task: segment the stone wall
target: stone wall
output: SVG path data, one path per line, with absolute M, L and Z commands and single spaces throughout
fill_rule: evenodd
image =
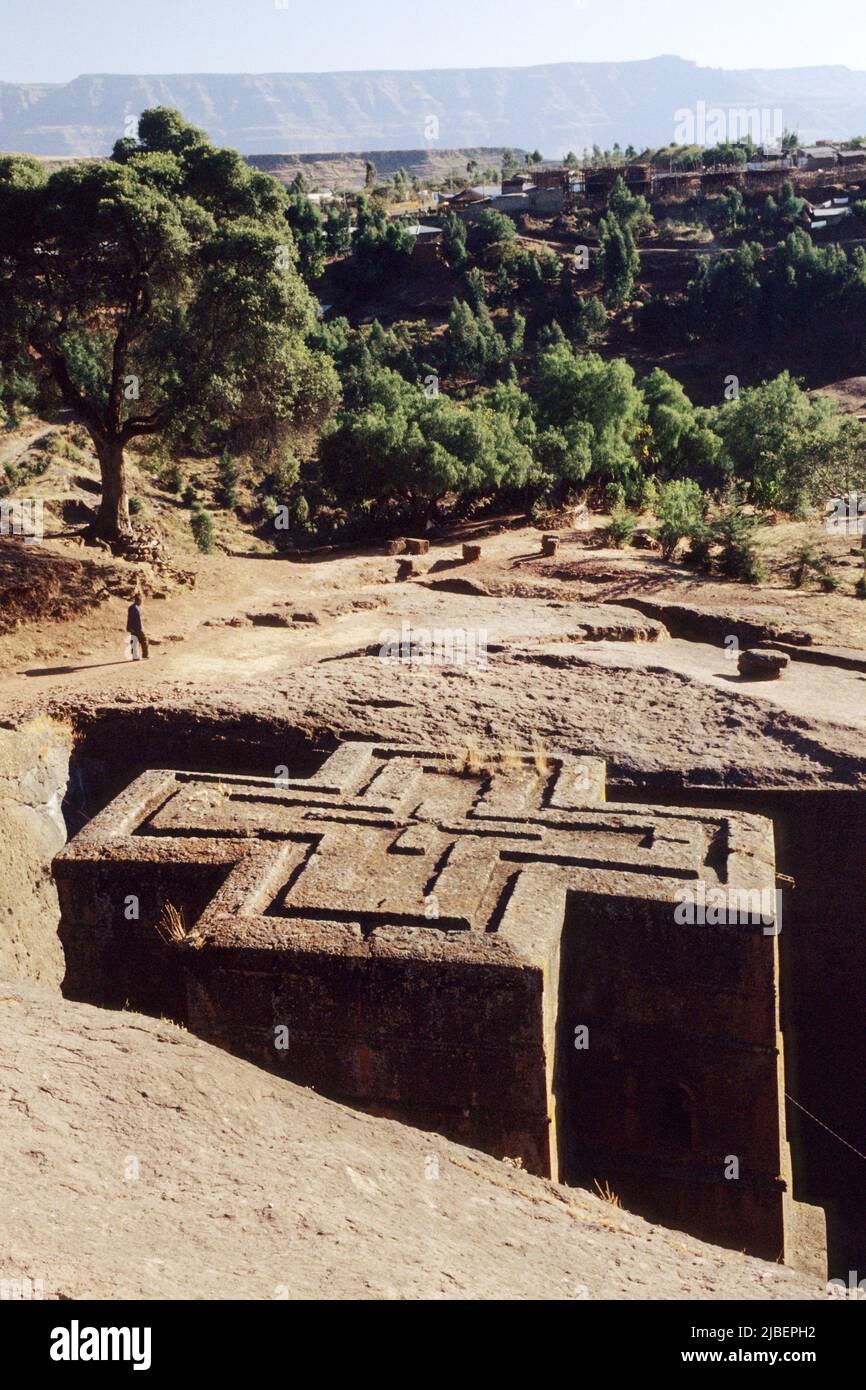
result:
M 50 719 L 35 719 L 17 729 L 0 729 L 0 844 L 3 853 L 0 868 L 0 974 L 7 979 L 27 981 L 46 987 L 58 987 L 63 975 L 63 955 L 57 934 L 59 907 L 50 867 L 53 856 L 66 844 L 66 829 L 61 808 L 68 777 L 71 742 L 70 730 Z

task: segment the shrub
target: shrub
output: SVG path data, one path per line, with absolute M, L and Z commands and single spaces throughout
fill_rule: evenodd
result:
M 665 484 L 661 489 L 657 513 L 659 525 L 653 535 L 660 545 L 663 558 L 669 561 L 673 559 L 682 541 L 692 536 L 703 523 L 706 506 L 705 498 L 698 484 L 692 480 L 677 480 Z
M 14 464 L 8 463 L 4 466 L 4 473 L 0 477 L 0 496 L 6 496 L 16 491 L 23 483 L 25 475 L 21 469 Z
M 709 569 L 711 565 L 714 540 L 712 528 L 703 521 L 694 524 L 689 536 L 689 544 L 688 559 L 699 567 Z
M 129 512 L 131 516 L 137 515 L 141 513 L 143 509 L 142 499 L 134 495 L 129 497 Z
M 187 483 L 182 494 L 182 501 L 185 506 L 189 508 L 194 508 L 198 501 L 198 495 L 193 483 Z
M 296 456 L 289 451 L 285 451 L 276 461 L 273 468 L 271 489 L 278 498 L 284 498 L 289 495 L 298 478 L 300 470 L 300 465 Z
M 240 476 L 239 469 L 227 449 L 225 449 L 219 461 L 218 468 L 218 478 L 224 506 L 231 509 L 237 505 L 237 486 Z
M 304 534 L 310 534 L 314 528 L 311 523 L 311 514 L 309 504 L 302 494 L 297 496 L 291 507 L 290 516 L 291 528 L 293 532 Z
M 721 572 L 729 578 L 755 584 L 763 581 L 765 574 L 759 557 L 754 533 L 759 521 L 755 516 L 744 511 L 739 497 L 733 492 L 728 495 L 709 528 L 712 541 L 720 547 L 718 562 Z
M 625 488 L 620 482 L 610 482 L 605 489 L 605 502 L 611 514 L 621 511 L 625 508 L 626 498 Z
M 605 536 L 612 546 L 617 549 L 629 546 L 633 543 L 637 525 L 637 520 L 634 514 L 623 507 L 614 509 L 610 523 L 605 530 Z
M 650 477 L 644 477 L 641 483 L 639 495 L 639 503 L 643 511 L 656 514 L 659 502 L 659 488 L 654 478 Z
M 158 477 L 160 486 L 166 491 L 176 495 L 181 493 L 184 483 L 182 470 L 179 463 L 175 460 L 170 460 L 161 467 Z
M 859 599 L 866 600 L 866 572 L 856 581 L 854 588 L 854 594 Z
M 832 573 L 830 560 L 826 553 L 818 551 L 812 542 L 806 542 L 800 547 L 790 571 L 792 584 L 796 588 L 804 587 L 811 580 L 816 581 L 825 592 L 831 592 L 838 588 L 838 582 Z
M 190 525 L 196 545 L 201 552 L 207 554 L 212 553 L 214 541 L 213 521 L 210 514 L 202 508 L 197 508 L 190 519 Z

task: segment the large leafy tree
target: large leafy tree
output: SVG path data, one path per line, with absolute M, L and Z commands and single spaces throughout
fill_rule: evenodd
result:
M 557 342 L 541 353 L 536 371 L 536 396 L 541 429 L 556 431 L 566 439 L 572 458 L 568 476 L 574 482 L 591 475 L 598 479 L 626 483 L 638 474 L 637 440 L 645 421 L 646 411 L 640 391 L 636 388 L 633 369 L 622 358 L 607 362 L 594 353 L 580 354 L 564 342 Z
M 714 419 L 713 411 L 694 406 L 679 383 L 662 369 L 657 367 L 639 384 L 647 410 L 647 421 L 651 438 L 646 457 L 647 469 L 664 479 L 689 478 L 696 480 L 703 488 L 721 487 L 725 480 L 725 472 L 721 459 L 722 441 L 712 427 Z
M 95 530 L 103 539 L 118 543 L 130 530 L 124 451 L 133 439 L 159 433 L 170 439 L 187 430 L 239 430 L 248 446 L 278 447 L 294 432 L 313 429 L 330 411 L 339 391 L 332 366 L 306 344 L 315 322 L 315 307 L 296 269 L 296 252 L 286 219 L 287 195 L 276 181 L 247 167 L 234 151 L 216 149 L 175 111 L 158 107 L 142 114 L 137 138 L 119 141 L 110 160 L 77 164 L 48 176 L 31 161 L 13 158 L 0 162 L 0 359 L 6 372 L 24 373 L 73 411 L 91 435 L 101 468 L 102 494 Z
M 368 379 L 367 402 L 338 415 L 333 431 L 323 437 L 320 454 L 323 483 L 346 505 L 363 508 L 396 506 L 421 525 L 445 496 L 491 496 L 498 488 L 519 489 L 525 486 L 535 470 L 529 444 L 533 430 L 527 419 L 528 402 L 515 404 L 506 387 L 503 394 L 479 395 L 471 406 L 460 405 L 444 395 L 429 397 L 420 385 L 409 383 L 389 369 L 377 369 Z
M 741 392 L 737 400 L 716 409 L 715 430 L 721 437 L 734 474 L 748 486 L 750 498 L 760 506 L 795 507 L 799 501 L 818 502 L 863 485 L 866 474 L 866 432 L 856 419 L 842 417 L 835 403 L 823 397 L 810 397 L 786 371 L 775 378 Z

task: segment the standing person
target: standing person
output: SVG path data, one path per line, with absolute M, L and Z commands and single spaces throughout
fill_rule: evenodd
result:
M 140 659 L 139 651 L 145 660 L 149 658 L 149 644 L 144 631 L 141 607 L 142 597 L 140 593 L 136 593 L 133 602 L 128 609 L 127 628 L 131 641 L 131 658 L 136 661 Z

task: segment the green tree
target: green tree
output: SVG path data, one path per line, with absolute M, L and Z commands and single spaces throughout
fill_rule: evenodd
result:
M 333 257 L 346 257 L 351 249 L 351 214 L 347 208 L 333 205 L 328 210 L 325 221 L 325 230 L 328 250 Z
M 526 319 L 515 307 L 510 316 L 509 353 L 513 356 L 518 356 L 523 352 L 526 334 Z
M 157 107 L 141 116 L 138 139 L 118 142 L 111 161 L 73 165 L 34 181 L 31 166 L 13 161 L 0 172 L 0 361 L 32 377 L 74 412 L 91 436 L 101 466 L 102 492 L 95 531 L 103 539 L 116 543 L 130 532 L 125 451 L 132 439 L 150 435 L 174 436 L 185 429 L 239 430 L 265 446 L 322 422 L 336 401 L 338 385 L 331 365 L 308 347 L 306 339 L 315 322 L 314 305 L 295 267 L 296 252 L 286 222 L 287 195 L 275 180 L 248 167 L 235 152 L 216 149 L 176 112 Z
M 666 479 L 691 477 L 705 489 L 720 487 L 726 477 L 722 456 L 722 440 L 713 427 L 715 418 L 712 412 L 694 406 L 679 383 L 661 368 L 656 368 L 639 384 L 647 410 L 647 418 L 650 434 L 649 454 L 646 460 L 647 471 Z
M 203 553 L 208 554 L 212 552 L 214 547 L 214 529 L 211 514 L 202 507 L 193 509 L 190 519 L 190 525 L 195 542 L 199 550 Z
M 516 229 L 513 220 L 506 215 L 498 212 L 494 209 L 485 209 L 474 224 L 472 232 L 473 244 L 482 250 L 496 243 L 507 243 L 516 240 Z
M 748 488 L 750 500 L 760 507 L 781 507 L 792 511 L 803 497 L 822 500 L 862 484 L 860 478 L 866 479 L 866 432 L 858 422 L 843 419 L 834 403 L 823 398 L 810 398 L 787 371 L 777 377 L 742 391 L 737 400 L 717 409 L 714 427 L 721 437 L 734 476 Z
M 790 180 L 786 180 L 783 185 L 782 191 L 777 210 L 777 227 L 780 232 L 787 233 L 793 230 L 798 223 L 806 201 L 796 195 L 793 184 Z
M 720 549 L 715 562 L 726 577 L 754 584 L 762 582 L 764 578 L 764 570 L 759 554 L 756 533 L 760 518 L 744 509 L 741 498 L 736 489 L 732 488 L 726 494 L 709 527 L 710 540 Z
M 715 224 L 722 234 L 731 234 L 745 224 L 747 216 L 747 208 L 741 192 L 736 187 L 730 186 L 725 188 L 723 194 L 713 209 Z
M 621 306 L 631 298 L 640 265 L 640 260 L 630 228 L 621 225 L 615 215 L 611 214 L 600 221 L 599 257 L 604 297 L 607 304 L 613 307 Z
M 443 224 L 442 247 L 442 252 L 444 260 L 451 270 L 460 274 L 467 266 L 469 259 L 467 248 L 467 240 L 466 225 L 451 211 Z
M 574 343 L 581 346 L 587 346 L 603 336 L 608 328 L 608 315 L 601 301 L 594 294 L 577 297 L 572 316 L 570 337 Z
M 452 305 L 448 329 L 448 356 L 451 367 L 458 372 L 483 372 L 487 368 L 502 365 L 507 355 L 505 340 L 497 331 L 487 309 L 482 305 L 476 313 L 469 304 L 463 301 L 455 300 Z
M 518 161 L 514 151 L 510 148 L 503 151 L 501 176 L 504 181 L 514 177 L 519 167 Z
M 405 223 L 400 221 L 389 221 L 383 208 L 362 195 L 358 198 L 357 219 L 357 235 L 355 241 L 355 259 L 357 274 L 369 289 L 400 278 L 414 249 L 414 240 Z
M 620 358 L 607 362 L 594 353 L 578 353 L 564 341 L 542 350 L 536 372 L 536 399 L 540 430 L 555 429 L 564 436 L 574 454 L 585 466 L 583 477 L 593 476 L 601 481 L 614 481 L 626 484 L 638 478 L 637 440 L 645 420 L 645 408 L 630 365 Z
M 608 217 L 613 216 L 623 228 L 627 229 L 635 240 L 645 232 L 651 229 L 653 222 L 648 203 L 645 197 L 631 193 L 622 177 L 618 175 L 608 197 L 607 206 Z
M 302 191 L 289 195 L 286 217 L 292 231 L 298 254 L 298 267 L 306 282 L 318 280 L 324 271 L 327 248 L 327 240 L 324 223 L 320 210 Z
M 390 370 L 376 372 L 367 406 L 341 413 L 322 441 L 320 454 L 323 482 L 343 504 L 355 508 L 399 507 L 414 524 L 422 524 L 445 496 L 485 496 L 501 488 L 522 488 L 533 473 L 532 453 L 523 436 L 521 401 L 510 386 L 499 388 L 508 394 L 489 399 L 482 393 L 470 406 L 462 406 L 445 396 L 429 398 L 420 386 L 407 382 Z

